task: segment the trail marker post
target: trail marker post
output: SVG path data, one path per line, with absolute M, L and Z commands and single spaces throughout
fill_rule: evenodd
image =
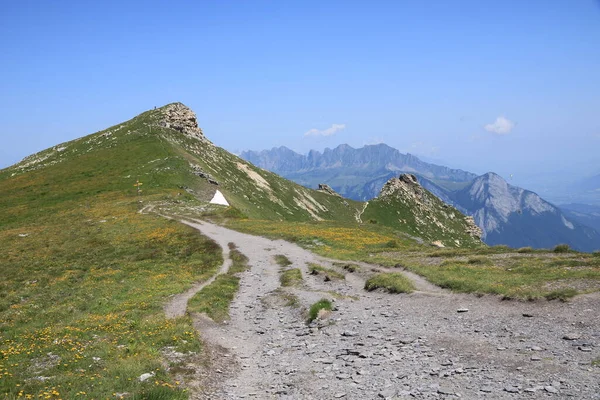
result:
M 140 187 L 140 186 L 144 184 L 140 182 L 139 183 L 139 179 L 136 179 L 136 184 L 135 182 L 134 187 L 136 187 L 138 197 L 139 195 L 140 197 L 140 195 L 142 191 Z

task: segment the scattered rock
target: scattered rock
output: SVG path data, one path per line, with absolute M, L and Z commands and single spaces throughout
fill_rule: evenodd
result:
M 388 388 L 381 391 L 378 394 L 379 397 L 385 399 L 390 399 L 396 396 L 396 390 L 392 388 Z
M 581 338 L 581 335 L 577 333 L 568 333 L 563 336 L 564 341 L 565 340 L 570 340 L 568 341 L 577 340 Z
M 155 376 L 155 373 L 153 372 L 149 372 L 151 373 L 145 373 L 139 376 L 138 380 L 141 382 L 144 382 L 149 379 Z
M 455 394 L 454 390 L 445 387 L 441 387 L 436 391 L 440 394 L 447 395 L 453 395 Z
M 558 389 L 557 389 L 553 386 L 545 386 L 544 389 L 546 392 L 555 394 L 558 393 Z

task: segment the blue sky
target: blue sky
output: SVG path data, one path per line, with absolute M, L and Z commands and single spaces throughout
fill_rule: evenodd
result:
M 7 166 L 38 150 L 115 125 L 153 107 L 179 100 L 194 109 L 207 138 L 229 150 L 262 149 L 284 145 L 300 152 L 348 143 L 353 146 L 383 142 L 399 149 L 478 173 L 493 171 L 525 183 L 532 177 L 564 172 L 582 174 L 600 173 L 600 2 L 595 0 L 495 1 L 289 1 L 207 1 L 173 2 L 135 1 L 26 1 L 0 2 L 0 107 L 1 129 L 0 167 Z

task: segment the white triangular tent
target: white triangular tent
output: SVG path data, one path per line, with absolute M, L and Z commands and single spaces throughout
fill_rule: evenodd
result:
M 218 190 L 216 190 L 216 192 L 211 201 L 210 200 L 210 204 L 216 204 L 225 206 L 229 206 L 229 204 L 222 193 Z

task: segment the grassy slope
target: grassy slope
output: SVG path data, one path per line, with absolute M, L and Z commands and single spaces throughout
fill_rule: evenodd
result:
M 20 165 L 0 171 L 0 208 L 1 212 L 0 245 L 2 279 L 0 283 L 0 392 L 11 398 L 42 395 L 54 398 L 106 398 L 117 392 L 129 392 L 133 398 L 183 398 L 187 396 L 166 372 L 160 350 L 173 345 L 177 351 L 200 351 L 201 345 L 187 317 L 172 321 L 165 320 L 162 305 L 168 295 L 180 292 L 195 282 L 211 276 L 222 261 L 219 247 L 186 226 L 161 218 L 139 214 L 137 196 L 133 185 L 137 176 L 144 184 L 143 198 L 148 201 L 175 198 L 178 184 L 191 178 L 186 166 L 162 140 L 148 133 L 146 115 L 122 125 L 66 144 L 63 151 L 49 150 L 31 157 Z M 140 374 L 155 372 L 154 378 L 144 383 L 137 381 Z

